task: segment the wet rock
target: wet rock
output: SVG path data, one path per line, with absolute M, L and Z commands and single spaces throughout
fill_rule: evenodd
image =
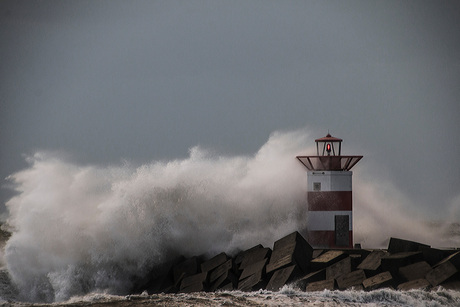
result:
M 430 248 L 430 246 L 428 245 L 412 241 L 396 238 L 390 238 L 389 244 L 388 247 L 388 252 L 392 254 L 395 253 L 409 252 L 420 251 L 424 248 Z
M 432 286 L 436 286 L 440 284 L 448 279 L 452 276 L 458 271 L 454 265 L 450 262 L 449 261 L 445 261 L 438 265 L 429 272 L 427 273 L 426 278 L 430 283 Z
M 183 278 L 180 288 L 180 292 L 185 293 L 201 291 L 205 290 L 204 284 L 206 281 L 207 276 L 207 272 L 202 272 L 204 273 L 200 273 L 193 275 L 188 276 Z
M 415 279 L 398 285 L 397 289 L 402 291 L 406 291 L 416 289 L 420 289 L 424 290 L 429 288 L 431 285 L 426 279 L 422 278 L 420 279 Z
M 315 271 L 320 269 L 325 268 L 347 257 L 347 254 L 340 250 L 329 250 L 311 261 L 311 269 Z
M 406 280 L 409 281 L 425 278 L 426 274 L 432 269 L 430 265 L 425 261 L 422 261 L 412 264 L 402 267 L 399 268 L 399 275 Z
M 270 261 L 267 266 L 267 273 L 285 267 L 292 265 L 296 265 L 302 272 L 306 273 L 308 270 L 309 264 L 312 258 L 313 249 L 308 243 L 298 232 L 295 232 L 275 242 L 274 245 L 272 254 L 270 258 Z
M 390 255 L 386 252 L 381 250 L 375 250 L 369 254 L 357 268 L 360 269 L 365 270 L 365 271 L 370 273 L 371 274 L 376 274 L 373 272 L 377 272 L 380 268 L 381 264 L 381 258 L 385 256 Z
M 386 272 L 381 273 L 369 278 L 365 279 L 363 282 L 363 286 L 365 290 L 372 290 L 383 287 L 390 286 L 393 279 L 392 276 L 390 272 L 386 271 Z
M 351 257 L 347 257 L 331 265 L 326 268 L 326 279 L 335 279 L 343 275 L 345 275 L 351 272 Z
M 261 261 L 262 260 L 270 258 L 271 253 L 271 249 L 269 248 L 265 248 L 262 247 L 258 248 L 252 249 L 246 252 L 242 257 L 238 268 L 241 270 L 245 269 L 248 266 Z
M 298 279 L 295 283 L 296 286 L 301 289 L 304 290 L 306 289 L 306 285 L 312 282 L 320 281 L 326 279 L 326 269 L 321 270 L 309 273 Z
M 184 277 L 196 274 L 199 272 L 199 261 L 198 257 L 192 257 L 178 264 L 173 267 L 173 272 L 174 282 L 175 284 L 179 284 L 180 282 Z
M 364 270 L 358 270 L 342 275 L 337 278 L 336 277 L 337 284 L 339 289 L 344 290 L 354 287 L 360 286 L 366 278 L 366 276 Z
M 201 272 L 206 272 L 210 271 L 214 269 L 228 260 L 228 256 L 224 253 L 221 253 L 202 263 L 201 264 Z
M 233 259 L 229 259 L 217 267 L 209 273 L 209 279 L 210 283 L 212 283 L 218 279 L 220 277 L 230 271 L 233 271 L 234 266 L 233 263 Z
M 314 282 L 307 284 L 306 289 L 307 292 L 318 291 L 329 290 L 331 291 L 335 289 L 335 283 L 334 279 L 330 279 L 332 280 L 325 280 Z
M 423 260 L 421 251 L 417 251 L 413 252 L 402 252 L 393 254 L 386 256 L 381 257 L 381 267 L 382 271 L 388 271 L 394 276 L 396 276 L 400 267 L 405 266 Z
M 291 266 L 275 271 L 271 278 L 266 287 L 267 290 L 273 291 L 277 291 L 284 286 L 284 285 L 293 280 L 298 273 L 296 273 L 296 265 L 291 265 Z

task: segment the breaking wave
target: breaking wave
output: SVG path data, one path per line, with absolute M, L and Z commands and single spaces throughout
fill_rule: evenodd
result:
M 252 156 L 223 156 L 199 147 L 192 148 L 187 158 L 170 161 L 155 161 L 138 167 L 125 163 L 120 166 L 103 167 L 78 165 L 52 153 L 37 153 L 28 158 L 29 167 L 10 176 L 18 194 L 7 202 L 8 214 L 7 227 L 12 234 L 4 248 L 2 262 L 7 271 L 18 300 L 33 302 L 63 302 L 72 297 L 93 293 L 129 294 L 136 282 L 160 269 L 158 265 L 180 255 L 188 257 L 196 255 L 212 256 L 221 252 L 231 254 L 258 244 L 271 247 L 274 241 L 293 231 L 304 229 L 306 220 L 305 199 L 306 176 L 304 168 L 296 161 L 295 156 L 313 151 L 304 144 L 312 144 L 308 131 L 274 132 L 265 144 Z M 399 235 L 405 237 L 404 228 L 407 224 L 402 213 L 397 225 L 388 223 L 394 216 L 386 217 L 378 211 L 387 196 L 376 195 L 375 186 L 383 183 L 375 181 L 355 184 L 362 187 L 355 190 L 355 211 L 361 212 L 355 216 L 355 241 L 362 240 L 371 247 L 376 247 L 392 234 L 381 230 L 383 226 L 402 231 Z M 418 237 L 429 244 L 430 237 Z M 413 231 L 415 237 L 427 232 Z M 456 238 L 446 243 L 459 243 Z M 420 222 L 414 229 L 424 227 Z M 371 223 L 379 216 L 379 223 Z M 410 235 L 407 239 L 417 239 Z

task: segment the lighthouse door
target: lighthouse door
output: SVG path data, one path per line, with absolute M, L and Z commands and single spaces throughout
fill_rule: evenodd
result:
M 336 246 L 347 246 L 350 244 L 349 241 L 349 216 L 347 215 L 335 215 L 335 242 Z

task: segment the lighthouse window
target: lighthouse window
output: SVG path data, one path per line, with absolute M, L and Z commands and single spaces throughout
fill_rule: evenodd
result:
M 321 182 L 314 182 L 313 185 L 313 190 L 316 191 L 321 191 Z

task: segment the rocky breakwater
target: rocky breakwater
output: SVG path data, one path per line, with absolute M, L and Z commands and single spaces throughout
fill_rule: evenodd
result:
M 168 273 L 158 278 L 144 281 L 135 292 L 162 293 L 184 293 L 204 291 L 231 290 L 252 291 L 262 289 L 277 291 L 286 284 L 292 284 L 303 291 L 340 290 L 352 289 L 363 290 L 371 290 L 388 287 L 401 290 L 420 289 L 428 290 L 437 286 L 460 290 L 460 250 L 456 249 L 443 250 L 432 248 L 427 245 L 411 241 L 394 238 L 390 238 L 387 250 L 347 249 L 313 249 L 310 245 L 297 231 L 275 242 L 272 249 L 259 244 L 232 257 L 223 252 L 210 259 L 195 257 L 178 261 L 172 265 Z

